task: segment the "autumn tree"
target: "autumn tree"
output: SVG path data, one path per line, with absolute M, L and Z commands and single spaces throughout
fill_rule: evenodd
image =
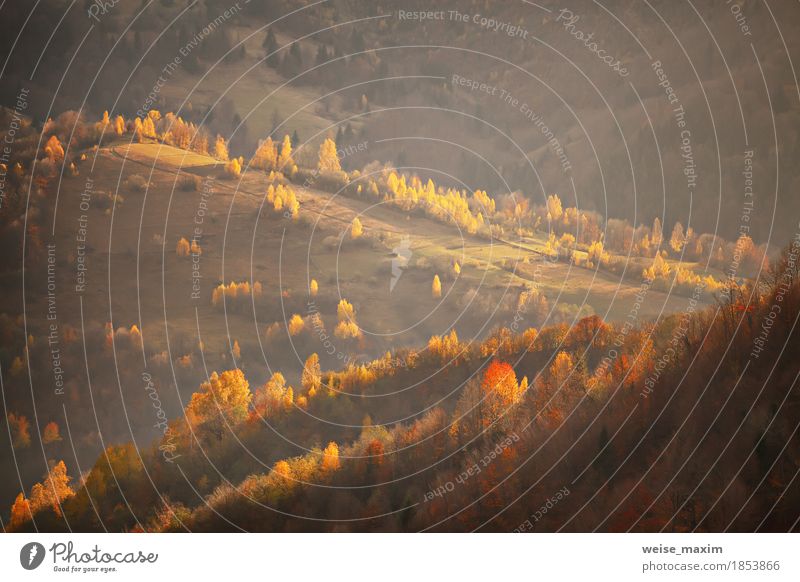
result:
M 320 146 L 319 155 L 318 168 L 319 172 L 341 172 L 341 166 L 336 147 L 336 143 L 329 138 L 326 138 Z
M 536 380 L 536 388 L 534 392 L 534 399 L 538 417 L 542 422 L 555 425 L 563 421 L 563 405 L 571 391 L 571 386 L 577 383 L 577 375 L 573 373 L 575 365 L 572 355 L 565 351 L 560 351 L 556 356 L 546 374 L 539 375 Z
M 337 307 L 337 313 L 338 323 L 334 331 L 334 336 L 344 339 L 360 337 L 361 332 L 356 321 L 354 306 L 346 300 L 342 298 Z
M 681 222 L 676 222 L 673 229 L 669 242 L 670 246 L 675 253 L 680 253 L 685 243 L 684 231 Z
M 482 410 L 483 427 L 487 428 L 509 412 L 512 407 L 520 402 L 523 395 L 523 391 L 517 379 L 514 369 L 510 364 L 494 359 L 487 368 L 484 374 L 481 385 L 481 392 L 483 397 Z M 527 378 L 524 383 L 527 388 Z
M 670 266 L 660 253 L 657 253 L 654 258 L 653 262 L 650 267 L 643 270 L 643 278 L 651 280 L 660 279 L 666 279 L 669 275 L 671 271 Z
M 221 375 L 213 372 L 209 380 L 201 385 L 199 391 L 193 394 L 187 407 L 186 414 L 187 418 L 192 425 L 204 429 L 206 433 L 214 436 L 217 440 L 221 439 L 224 433 L 224 427 L 236 425 L 246 418 L 249 405 L 252 398 L 248 382 L 240 369 L 224 371 Z
M 275 372 L 265 384 L 256 390 L 254 401 L 254 409 L 257 415 L 263 418 L 268 418 L 273 417 L 282 412 L 290 409 L 293 403 L 293 389 L 289 386 L 287 386 L 285 378 L 280 372 Z
M 230 179 L 237 179 L 241 177 L 241 174 L 243 162 L 243 157 L 230 159 L 224 166 L 225 175 Z
M 140 133 L 141 137 L 154 139 L 157 137 L 155 125 L 154 121 L 152 116 L 148 115 L 142 122 L 141 129 Z
M 277 152 L 277 148 L 271 137 L 268 137 L 260 143 L 251 162 L 251 166 L 257 169 L 268 170 L 272 170 L 276 168 L 278 155 Z
M 476 435 L 483 425 L 483 421 L 481 417 L 481 402 L 482 398 L 481 383 L 477 378 L 466 383 L 457 402 L 449 432 L 450 436 L 461 440 L 468 439 Z
M 562 217 L 563 211 L 562 204 L 560 199 L 557 194 L 553 194 L 548 196 L 547 201 L 547 207 L 548 219 L 552 221 L 558 221 Z
M 317 282 L 316 279 L 312 279 L 309 285 L 309 293 L 311 297 L 315 297 L 317 296 L 319 287 Z
M 313 353 L 306 359 L 301 376 L 301 384 L 305 392 L 309 394 L 312 397 L 320 387 L 322 379 L 321 369 L 317 353 Z
M 358 217 L 355 217 L 352 222 L 350 232 L 352 239 L 357 239 L 363 235 L 363 227 L 361 222 Z
M 98 129 L 102 131 L 106 131 L 104 130 L 109 126 L 110 122 L 109 114 L 107 110 L 105 110 L 102 117 L 100 122 L 98 124 Z
M 574 362 L 572 356 L 568 352 L 562 351 L 558 353 L 550 367 L 550 374 L 553 380 L 554 384 L 560 387 L 566 382 L 574 366 Z
M 290 136 L 287 133 L 282 141 L 280 153 L 277 161 L 278 169 L 279 170 L 285 173 L 289 170 L 294 163 L 292 156 L 292 145 Z
M 657 216 L 654 220 L 650 238 L 650 241 L 652 245 L 658 248 L 661 244 L 663 240 L 663 232 L 662 225 L 660 220 Z
M 296 336 L 302 332 L 305 326 L 305 323 L 302 317 L 298 314 L 294 314 L 290 319 L 288 323 L 288 329 L 290 336 Z
M 24 523 L 32 519 L 32 513 L 29 501 L 25 497 L 23 493 L 19 493 L 14 502 L 11 508 L 9 525 L 11 530 L 16 530 Z
M 181 237 L 176 245 L 176 253 L 178 257 L 184 257 L 189 256 L 191 248 L 189 243 L 187 239 L 183 237 Z
M 30 505 L 31 513 L 35 514 L 45 509 L 50 508 L 59 516 L 61 516 L 61 502 L 75 494 L 69 484 L 72 478 L 68 476 L 66 467 L 63 461 L 59 461 L 58 463 L 54 464 L 47 474 L 42 482 L 34 485 L 31 491 L 30 500 Z
M 217 135 L 214 148 L 214 157 L 219 160 L 224 161 L 228 161 L 229 156 L 228 148 L 225 139 L 221 135 Z
M 339 457 L 339 449 L 336 442 L 331 441 L 324 450 L 321 465 L 321 469 L 323 473 L 328 473 L 336 471 L 340 468 L 341 465 Z
M 442 294 L 442 287 L 440 279 L 438 275 L 439 274 L 435 274 L 433 279 L 432 286 L 432 295 L 434 299 L 441 298 Z
M 26 416 L 16 414 L 12 412 L 7 415 L 7 420 L 9 428 L 11 432 L 11 439 L 14 448 L 18 450 L 30 446 L 31 442 L 31 439 L 29 431 L 29 422 Z
M 43 431 L 42 440 L 43 444 L 49 444 L 63 440 L 60 433 L 59 427 L 57 423 L 51 420 L 45 427 Z
M 54 163 L 60 162 L 64 160 L 65 154 L 63 147 L 61 143 L 56 135 L 52 135 L 45 144 L 44 153 L 47 159 Z
M 115 132 L 118 136 L 122 136 L 125 132 L 125 120 L 121 115 L 117 115 L 114 122 L 114 128 Z

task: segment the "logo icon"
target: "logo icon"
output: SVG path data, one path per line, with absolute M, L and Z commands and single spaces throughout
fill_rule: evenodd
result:
M 410 239 L 408 235 L 404 235 L 399 244 L 392 249 L 393 256 L 391 263 L 391 277 L 389 289 L 390 293 L 392 292 L 402 274 L 407 267 L 412 254 L 410 246 Z
M 20 562 L 23 568 L 27 570 L 33 570 L 40 566 L 45 557 L 45 549 L 43 545 L 37 542 L 30 542 L 23 546 L 20 552 Z

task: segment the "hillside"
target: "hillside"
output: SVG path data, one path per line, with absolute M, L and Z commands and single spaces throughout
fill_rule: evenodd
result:
M 107 449 L 76 493 L 61 498 L 62 521 L 45 508 L 19 528 L 90 530 L 99 527 L 164 531 L 415 531 L 420 530 L 561 531 L 785 531 L 797 526 L 797 489 L 792 487 L 800 465 L 795 439 L 798 374 L 796 321 L 800 312 L 800 280 L 795 261 L 800 248 L 795 243 L 772 274 L 776 286 L 762 295 L 743 288 L 739 300 L 755 308 L 745 312 L 730 303 L 632 330 L 590 316 L 572 327 L 550 327 L 520 336 L 505 334 L 476 346 L 450 338 L 423 351 L 398 353 L 360 371 L 309 373 L 298 392 L 306 403 L 285 406 L 286 388 L 275 378 L 252 394 L 239 370 L 216 375 L 192 397 L 184 419 L 170 423 L 171 431 L 140 458 L 131 445 Z M 208 398 L 227 403 L 214 411 L 202 403 Z M 413 399 L 416 421 L 405 415 Z M 764 338 L 764 321 L 772 321 Z
M 0 390 L 4 406 L 0 429 L 0 527 L 4 531 L 441 531 L 704 531 L 795 531 L 798 520 L 797 351 L 800 155 L 800 85 L 797 81 L 800 5 L 770 0 L 731 0 L 705 5 L 657 0 L 541 2 L 306 0 L 146 0 L 142 2 L 43 0 L 0 4 Z

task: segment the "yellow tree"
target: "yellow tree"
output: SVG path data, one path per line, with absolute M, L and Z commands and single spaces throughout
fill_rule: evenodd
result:
M 341 299 L 337 307 L 338 324 L 334 331 L 335 336 L 343 339 L 356 338 L 360 336 L 361 332 L 357 324 L 355 317 L 355 311 L 353 306 L 346 299 Z
M 214 148 L 214 157 L 222 161 L 228 161 L 229 156 L 228 148 L 225 139 L 221 135 L 217 135 Z
M 142 127 L 141 136 L 148 138 L 156 138 L 156 130 L 154 122 L 152 116 L 147 116 L 142 122 Z
M 286 409 L 293 402 L 293 391 L 291 387 L 287 387 L 285 377 L 279 372 L 275 372 L 269 380 L 261 387 L 256 391 L 254 404 L 255 412 L 262 417 L 271 417 Z
M 144 140 L 142 121 L 139 117 L 134 117 L 134 124 L 133 131 L 135 136 L 140 143 Z
M 278 159 L 278 170 L 284 172 L 291 169 L 293 164 L 291 139 L 289 135 L 285 135 L 281 145 L 281 150 Z
M 341 167 L 340 162 L 336 148 L 335 142 L 331 138 L 326 138 L 320 146 L 319 155 L 318 168 L 319 172 L 341 172 Z
M 301 384 L 304 390 L 312 397 L 320 387 L 322 379 L 321 369 L 317 353 L 313 353 L 306 359 L 301 376 Z
M 326 447 L 323 452 L 323 458 L 321 464 L 321 470 L 325 473 L 329 473 L 337 470 L 340 468 L 339 449 L 336 442 L 331 441 Z
M 547 209 L 549 220 L 556 221 L 560 219 L 563 213 L 562 204 L 560 199 L 557 194 L 553 194 L 548 196 L 547 201 Z
M 685 243 L 685 239 L 683 227 L 680 222 L 676 222 L 673 229 L 670 239 L 670 246 L 675 253 L 680 253 Z
M 259 145 L 259 146 L 252 160 L 252 166 L 258 169 L 267 170 L 271 170 L 275 168 L 277 163 L 277 148 L 270 136 Z
M 191 424 L 203 428 L 209 434 L 221 439 L 224 433 L 225 424 L 233 425 L 237 424 L 246 418 L 248 409 L 252 396 L 249 387 L 249 383 L 240 369 L 224 371 L 221 375 L 213 372 L 208 382 L 204 382 L 200 387 L 199 391 L 193 394 L 187 408 L 187 418 Z
M 663 258 L 660 253 L 657 253 L 651 266 L 643 270 L 643 277 L 647 279 L 654 280 L 660 278 L 666 279 L 669 275 L 671 271 L 670 265 Z
M 52 135 L 45 144 L 44 151 L 46 158 L 55 163 L 62 161 L 65 157 L 65 153 L 61 143 L 56 135 Z
M 434 299 L 441 298 L 442 294 L 442 287 L 440 279 L 437 273 L 433 278 L 432 287 L 432 295 Z
M 554 384 L 558 387 L 562 386 L 567 380 L 572 369 L 574 368 L 574 364 L 572 356 L 568 352 L 562 351 L 557 354 L 550 368 L 550 373 L 552 377 Z
M 337 306 L 337 316 L 339 321 L 346 321 L 355 319 L 355 311 L 353 306 L 350 302 L 345 299 L 341 299 Z
M 303 318 L 298 314 L 294 314 L 291 318 L 288 324 L 288 329 L 290 336 L 296 336 L 302 332 L 305 326 Z
M 224 169 L 226 175 L 231 179 L 236 179 L 241 177 L 241 172 L 243 159 L 239 158 L 233 158 L 225 164 Z
M 314 279 L 312 279 L 309 286 L 309 293 L 311 297 L 316 297 L 318 293 L 318 289 L 319 289 L 317 281 Z
M 50 508 L 59 516 L 61 516 L 60 503 L 66 499 L 73 496 L 74 492 L 69 485 L 71 478 L 67 474 L 66 466 L 63 461 L 58 461 L 50 470 L 42 483 L 38 483 L 34 485 L 31 491 L 30 504 L 31 512 L 34 514 L 46 508 Z
M 124 119 L 120 114 L 115 118 L 114 127 L 115 133 L 119 136 L 123 135 L 125 131 L 125 123 Z
M 363 232 L 363 227 L 361 222 L 358 217 L 355 217 L 352 222 L 351 227 L 351 239 L 357 239 L 362 236 Z
M 176 245 L 176 252 L 177 256 L 181 257 L 185 257 L 189 255 L 191 247 L 187 239 L 183 237 L 181 237 Z

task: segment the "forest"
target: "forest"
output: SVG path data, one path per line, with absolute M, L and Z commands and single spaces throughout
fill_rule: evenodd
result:
M 541 2 L 365 0 L 161 0 L 105 3 L 46 0 L 0 4 L 0 390 L 0 528 L 9 532 L 792 532 L 800 523 L 797 329 L 800 312 L 800 174 L 793 165 L 800 155 L 800 90 L 795 69 L 800 11 L 788 3 L 741 0 L 715 4 L 576 0 L 572 6 Z

